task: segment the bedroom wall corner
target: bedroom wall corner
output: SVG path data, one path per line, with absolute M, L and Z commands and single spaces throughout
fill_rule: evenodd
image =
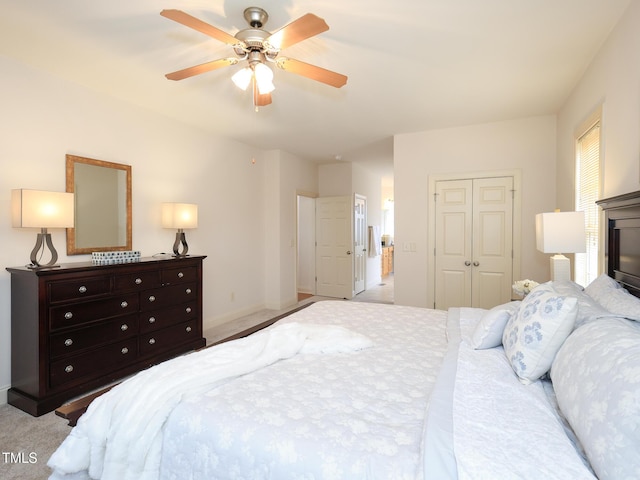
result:
M 318 169 L 315 163 L 280 150 L 267 151 L 265 182 L 266 200 L 264 205 L 266 234 L 265 241 L 266 250 L 265 261 L 265 288 L 266 308 L 278 310 L 297 304 L 296 270 L 297 212 L 297 191 L 314 193 L 318 191 Z
M 558 195 L 557 201 L 559 208 L 570 209 L 574 206 L 573 189 L 561 189 L 561 185 L 574 184 L 575 144 L 575 133 L 584 120 L 598 108 L 602 107 L 602 127 L 601 131 L 603 172 L 602 197 L 605 198 L 634 191 L 640 189 L 640 58 L 637 53 L 637 47 L 640 43 L 640 2 L 632 2 L 599 50 L 558 113 L 557 140 L 557 173 Z

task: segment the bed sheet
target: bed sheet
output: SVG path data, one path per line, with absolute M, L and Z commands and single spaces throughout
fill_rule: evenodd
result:
M 253 372 L 201 395 L 186 398 L 170 415 L 165 428 L 161 472 L 163 479 L 234 478 L 268 479 L 422 479 L 421 450 L 424 421 L 428 400 L 446 349 L 446 312 L 421 308 L 337 301 L 321 301 L 280 321 L 340 325 L 370 337 L 374 347 L 353 354 L 297 356 Z
M 596 478 L 566 433 L 565 428 L 546 392 L 544 382 L 538 381 L 526 386 L 518 381 L 501 347 L 484 350 L 474 350 L 471 343 L 473 329 L 485 311 L 478 309 L 460 308 L 461 341 L 458 348 L 458 361 L 453 399 L 453 442 L 459 479 L 498 478 L 505 480 L 545 478 L 574 480 L 583 479 L 592 480 Z

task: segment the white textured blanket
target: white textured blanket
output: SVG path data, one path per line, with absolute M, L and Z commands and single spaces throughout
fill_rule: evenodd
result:
M 257 333 L 251 336 L 177 358 L 139 373 L 95 400 L 47 464 L 54 470 L 50 479 L 150 480 L 158 478 L 164 424 L 169 414 L 183 397 L 208 390 L 224 382 L 300 353 L 336 353 L 360 350 L 372 346 L 372 342 L 366 337 L 339 326 L 287 323 Z

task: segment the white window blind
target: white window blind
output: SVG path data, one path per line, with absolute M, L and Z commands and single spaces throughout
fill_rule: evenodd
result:
M 585 286 L 598 276 L 599 225 L 599 210 L 595 202 L 599 199 L 600 185 L 600 122 L 593 126 L 577 140 L 576 177 L 576 211 L 585 211 L 585 231 L 586 253 L 575 254 L 575 267 L 574 276 L 576 283 Z

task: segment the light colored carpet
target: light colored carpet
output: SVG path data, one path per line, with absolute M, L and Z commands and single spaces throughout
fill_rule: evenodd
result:
M 0 479 L 5 480 L 41 480 L 49 478 L 50 470 L 46 464 L 51 455 L 72 429 L 67 425 L 67 421 L 57 416 L 53 412 L 36 418 L 12 406 L 4 404 L 0 406 Z

